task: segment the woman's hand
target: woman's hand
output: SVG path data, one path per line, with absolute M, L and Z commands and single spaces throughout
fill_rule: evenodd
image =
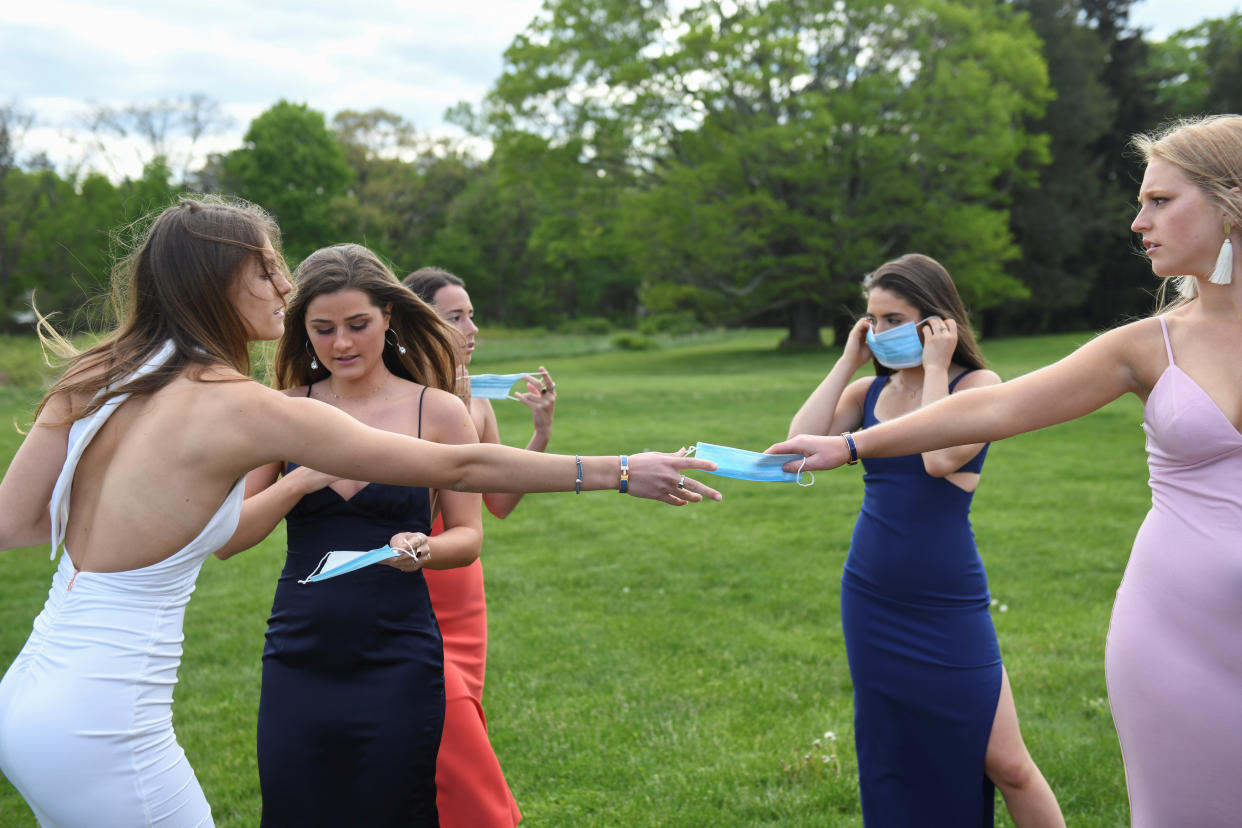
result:
M 870 329 L 870 320 L 862 318 L 855 323 L 848 336 L 844 346 L 841 358 L 848 365 L 852 367 L 851 374 L 872 359 L 872 354 L 866 340 L 867 333 Z
M 806 457 L 805 463 L 798 461 L 790 461 L 782 466 L 784 471 L 789 472 L 827 470 L 836 468 L 847 463 L 851 458 L 847 441 L 840 435 L 825 436 L 819 435 L 799 434 L 783 442 L 775 444 L 765 450 L 764 454 L 797 454 Z
M 550 436 L 556 401 L 556 385 L 545 367 L 540 365 L 538 378 L 528 375 L 523 378 L 527 384 L 528 392 L 515 392 L 513 396 L 531 409 L 535 433 L 544 439 L 545 445 Z
M 923 349 L 922 364 L 925 369 L 935 369 L 947 372 L 958 342 L 956 322 L 951 319 L 945 320 L 938 317 L 930 317 L 920 328 L 923 340 Z
M 389 547 L 402 554 L 381 562 L 385 565 L 391 566 L 405 572 L 413 572 L 420 569 L 431 560 L 430 538 L 425 534 L 420 532 L 406 532 L 396 534 L 390 539 Z
M 680 506 L 707 498 L 719 501 L 723 498 L 719 492 L 692 478 L 686 476 L 684 472 L 697 469 L 710 471 L 716 468 L 716 463 L 685 456 L 687 449 L 683 448 L 676 453 L 646 452 L 630 456 L 628 493 L 635 496 L 657 500 L 672 505 Z

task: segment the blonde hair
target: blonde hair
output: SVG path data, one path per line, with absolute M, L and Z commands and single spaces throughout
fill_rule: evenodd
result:
M 1130 143 L 1147 164 L 1155 157 L 1177 166 L 1201 191 L 1207 200 L 1227 214 L 1231 225 L 1242 226 L 1242 115 L 1223 114 L 1178 120 L 1153 133 L 1135 135 Z M 1170 277 L 1164 279 L 1157 295 L 1157 314 L 1184 304 L 1194 297 L 1183 296 L 1169 297 L 1169 289 L 1174 280 L 1194 277 Z

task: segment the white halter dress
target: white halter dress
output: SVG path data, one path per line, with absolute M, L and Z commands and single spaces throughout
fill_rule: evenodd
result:
M 0 682 L 0 769 L 26 800 L 41 825 L 131 828 L 138 826 L 211 826 L 211 811 L 172 728 L 171 704 L 182 652 L 184 611 L 205 558 L 229 540 L 239 520 L 244 494 L 244 479 L 240 479 L 197 537 L 184 548 L 156 564 L 124 572 L 78 572 L 67 553 L 61 556 L 46 603 L 28 640 Z M 71 426 L 67 457 L 51 499 L 53 559 L 62 543 L 69 513 L 69 496 L 77 464 L 93 436 L 128 395 L 122 395 Z M 135 375 L 155 369 L 172 353 L 171 342 Z

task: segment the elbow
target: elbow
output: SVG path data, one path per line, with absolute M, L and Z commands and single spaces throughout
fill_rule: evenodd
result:
M 485 493 L 483 500 L 488 512 L 494 517 L 502 520 L 508 517 L 514 510 L 516 504 L 509 499 L 505 499 L 490 497 Z

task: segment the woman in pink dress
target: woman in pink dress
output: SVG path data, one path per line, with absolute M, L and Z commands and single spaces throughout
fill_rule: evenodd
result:
M 446 703 L 444 732 L 437 761 L 437 804 L 443 828 L 487 828 L 491 826 L 513 827 L 522 817 L 488 739 L 482 697 L 486 664 L 487 622 L 481 558 L 468 566 L 425 573 L 444 644 Z M 473 321 L 474 310 L 463 280 L 446 270 L 428 267 L 411 273 L 403 282 L 462 334 L 462 365 L 468 368 L 474 348 L 474 337 L 478 330 Z M 526 450 L 543 452 L 549 443 L 556 400 L 555 383 L 542 365 L 538 377 L 526 376 L 527 390 L 513 395 L 531 409 L 534 429 Z M 467 404 L 481 443 L 500 443 L 496 415 L 489 399 L 471 397 Z M 493 516 L 503 519 L 513 512 L 522 496 L 505 493 L 486 493 L 482 501 Z M 442 522 L 437 518 L 431 533 L 438 532 Z
M 859 433 L 836 436 L 798 436 L 768 449 L 809 455 L 806 469 L 833 468 L 861 457 L 886 457 L 999 439 L 1082 416 L 1129 392 L 1143 400 L 1153 505 L 1140 530 L 1116 598 L 1106 647 L 1105 666 L 1110 702 L 1125 765 L 1133 826 L 1236 827 L 1242 802 L 1242 554 L 1242 360 L 1242 263 L 1232 253 L 1242 234 L 1242 116 L 1228 115 L 1186 121 L 1133 142 L 1147 162 L 1131 229 L 1140 236 L 1155 273 L 1178 291 L 1157 316 L 1110 330 L 1057 363 L 1007 383 L 957 394 L 910 414 Z

